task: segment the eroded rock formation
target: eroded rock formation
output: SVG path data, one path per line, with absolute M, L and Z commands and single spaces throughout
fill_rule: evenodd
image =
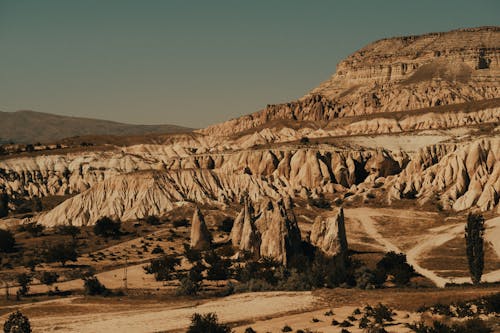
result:
M 325 218 L 317 217 L 312 227 L 310 238 L 311 243 L 324 253 L 329 256 L 342 255 L 347 253 L 348 249 L 345 227 L 343 209 L 339 207 L 332 215 Z
M 191 249 L 198 250 L 206 250 L 210 249 L 212 241 L 212 236 L 206 225 L 203 214 L 202 214 L 200 209 L 196 206 L 195 211 L 194 209 L 193 217 L 191 221 L 191 226 L 190 245 Z

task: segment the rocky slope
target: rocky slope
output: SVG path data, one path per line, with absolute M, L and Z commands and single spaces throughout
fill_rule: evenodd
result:
M 499 197 L 500 191 L 500 137 L 493 138 L 477 140 L 465 145 L 436 145 L 421 150 L 412 160 L 399 176 L 398 175 L 389 191 L 389 200 L 405 198 L 416 198 L 422 204 L 436 199 L 444 209 L 453 209 L 458 211 L 476 207 L 483 211 L 495 209 L 500 213 Z
M 500 27 L 483 27 L 417 36 L 398 37 L 380 40 L 369 45 L 349 56 L 337 66 L 337 71 L 331 78 L 302 98 L 293 102 L 268 106 L 261 111 L 201 130 L 201 133 L 213 135 L 230 135 L 261 126 L 277 120 L 325 122 L 334 123 L 339 118 L 378 113 L 403 111 L 498 98 L 500 93 Z

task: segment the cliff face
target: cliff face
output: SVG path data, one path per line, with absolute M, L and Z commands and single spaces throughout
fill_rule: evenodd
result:
M 484 27 L 417 36 L 399 37 L 381 40 L 373 43 L 352 54 L 338 65 L 336 73 L 329 79 L 302 98 L 294 102 L 267 106 L 264 110 L 200 130 L 201 133 L 213 135 L 230 135 L 264 125 L 270 121 L 277 120 L 334 122 L 337 118 L 357 116 L 377 113 L 413 110 L 496 98 L 500 97 L 500 27 Z

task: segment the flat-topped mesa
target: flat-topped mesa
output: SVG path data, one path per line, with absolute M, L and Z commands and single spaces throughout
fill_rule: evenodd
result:
M 334 212 L 334 214 L 326 218 L 317 217 L 312 227 L 310 238 L 311 244 L 315 246 L 325 254 L 329 256 L 343 255 L 347 254 L 348 246 L 345 228 L 343 208 L 340 208 Z
M 272 258 L 286 266 L 291 258 L 301 252 L 301 239 L 300 230 L 293 214 L 285 206 L 284 200 L 280 199 L 274 206 L 270 221 L 269 220 L 267 228 L 262 235 L 262 242 L 260 248 L 260 253 L 261 257 L 268 257 Z
M 305 121 L 320 122 L 320 126 L 333 122 L 338 118 L 365 115 L 376 113 L 406 111 L 496 98 L 500 97 L 500 27 L 482 27 L 480 28 L 455 30 L 449 32 L 383 39 L 370 44 L 340 62 L 334 75 L 302 98 L 288 103 L 269 105 L 261 111 L 206 128 L 198 131 L 205 134 L 229 136 L 243 131 L 265 126 L 273 121 Z
M 210 249 L 212 241 L 212 237 L 210 232 L 207 227 L 205 222 L 204 217 L 199 208 L 200 207 L 196 207 L 194 211 L 193 217 L 191 223 L 191 228 L 190 247 L 195 250 L 206 250 Z

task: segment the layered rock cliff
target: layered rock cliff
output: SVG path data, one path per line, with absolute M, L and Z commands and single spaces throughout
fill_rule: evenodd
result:
M 457 30 L 444 33 L 435 33 L 418 36 L 399 37 L 380 40 L 361 49 L 340 62 L 334 75 L 301 99 L 289 103 L 269 105 L 261 111 L 200 130 L 201 133 L 213 135 L 230 135 L 261 126 L 276 120 L 325 122 L 334 123 L 339 118 L 387 112 L 407 111 L 444 105 L 452 105 L 465 102 L 485 100 L 500 97 L 500 27 L 483 27 L 479 28 Z

